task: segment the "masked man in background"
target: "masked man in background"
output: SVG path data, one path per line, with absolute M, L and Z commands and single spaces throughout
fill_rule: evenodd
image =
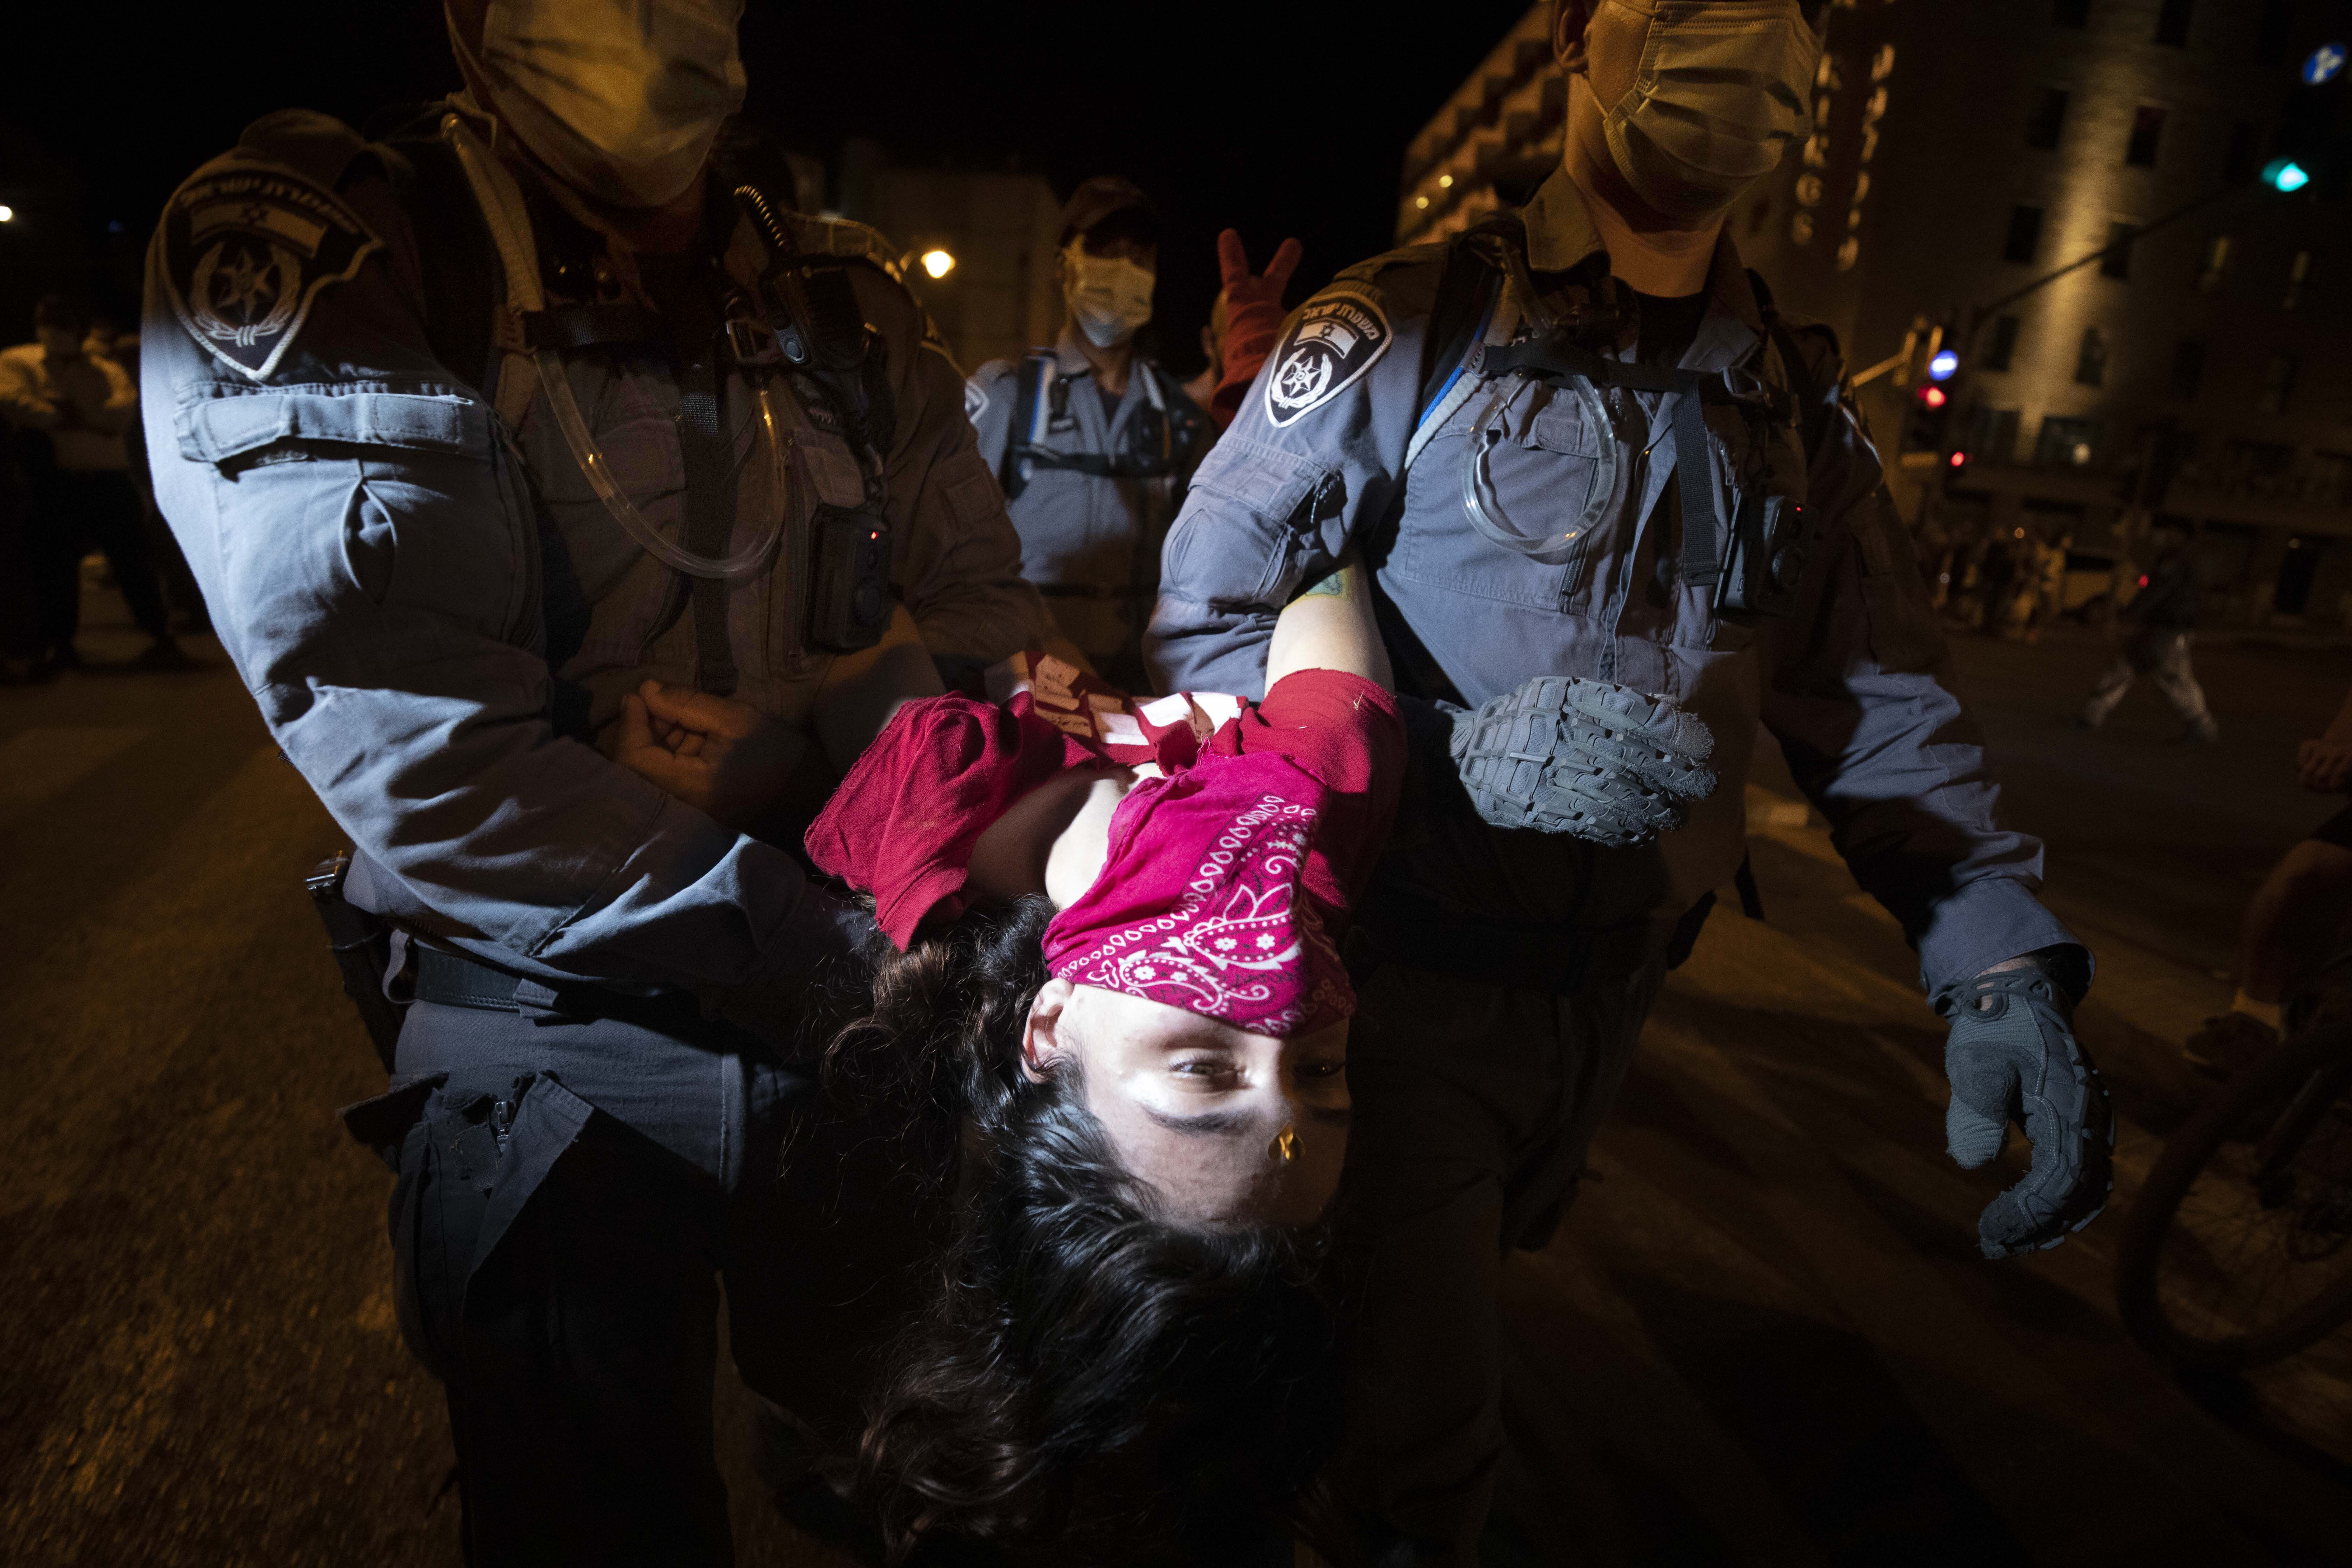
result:
M 1277 610 L 1352 547 L 1371 565 L 1401 691 L 1418 694 L 1480 787 L 1458 815 L 1412 800 L 1360 921 L 1363 1027 L 1349 1053 L 1356 1384 L 1338 1480 L 1382 1564 L 1474 1563 L 1503 1447 L 1496 1285 L 1506 1251 L 1541 1247 L 1557 1223 L 1666 968 L 1742 863 L 1744 778 L 1759 720 L 1772 731 L 1858 880 L 1902 922 L 1949 1034 L 1948 1149 L 1966 1167 L 1989 1162 L 2016 1121 L 2032 1140 L 2032 1171 L 1983 1212 L 1979 1242 L 1990 1258 L 2055 1244 L 2098 1212 L 2109 1184 L 2110 1114 L 2069 1019 L 2091 975 L 2087 952 L 2037 900 L 2040 845 L 2000 827 L 1978 731 L 1939 680 L 1942 643 L 1830 331 L 1781 320 L 1723 230 L 1727 211 L 1805 134 L 1824 0 L 1559 0 L 1554 49 L 1570 84 L 1565 161 L 1524 209 L 1350 269 L 1292 316 L 1239 415 L 1202 466 L 1169 541 L 1149 652 L 1162 689 L 1258 692 Z M 1512 761 L 1577 700 L 1567 681 L 1516 691 L 1531 674 L 1601 678 L 1670 698 L 1713 731 L 1718 786 L 1683 827 L 1642 848 L 1605 848 L 1522 831 L 1549 809 Z
M 343 896 L 388 925 L 386 990 L 405 1005 L 389 1091 L 345 1117 L 398 1171 L 392 1220 L 403 1331 L 447 1390 L 472 1563 L 723 1563 L 732 1556 L 710 1413 L 719 1277 L 725 1276 L 733 1354 L 777 1432 L 854 1439 L 863 1349 L 893 1315 L 887 1284 L 928 1247 L 905 1194 L 864 1208 L 859 1183 L 918 1162 L 898 1135 L 865 1139 L 870 1167 L 810 1144 L 815 1078 L 795 1026 L 819 980 L 871 927 L 806 882 L 773 801 L 790 780 L 845 766 L 899 700 L 939 690 L 936 663 L 988 664 L 1042 639 L 1047 625 L 963 411 L 961 379 L 869 230 L 807 218 L 710 155 L 744 91 L 736 0 L 450 0 L 446 16 L 466 91 L 379 138 L 301 110 L 263 119 L 173 195 L 151 250 L 144 384 L 158 497 L 273 735 L 357 847 Z M 722 763 L 677 752 L 681 723 L 733 739 Z
M 1190 474 L 1215 432 L 1179 380 L 1136 349 L 1135 335 L 1151 318 L 1160 230 L 1156 211 L 1142 191 L 1126 179 L 1104 175 L 1081 184 L 1065 207 L 1058 269 L 1066 312 L 1057 342 L 1022 358 L 985 363 L 970 379 L 968 399 L 982 457 L 996 473 L 1022 544 L 1022 573 L 1045 594 L 1060 631 L 1116 685 L 1143 690 L 1139 638 L 1155 595 L 1160 546 Z

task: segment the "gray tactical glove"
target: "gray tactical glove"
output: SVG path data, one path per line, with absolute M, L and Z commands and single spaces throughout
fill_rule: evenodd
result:
M 1951 1021 L 1945 1066 L 1953 1094 L 1947 1113 L 1948 1153 L 1965 1169 L 1980 1168 L 2000 1152 L 2011 1121 L 2021 1124 L 2032 1147 L 2028 1174 L 1993 1200 L 1979 1218 L 1980 1249 L 1990 1259 L 2057 1245 L 2099 1215 L 2112 1188 L 2113 1113 L 2104 1085 L 2071 1028 L 2071 1004 L 2049 973 L 2031 967 L 1991 973 L 1948 987 L 1934 999 L 1935 1009 Z
M 1614 847 L 1642 844 L 1682 825 L 1691 805 L 1709 795 L 1717 781 L 1706 763 L 1713 737 L 1702 722 L 1662 697 L 1648 697 L 1612 682 L 1546 675 L 1483 704 L 1475 713 L 1455 710 L 1449 750 L 1480 818 L 1496 826 L 1560 833 Z

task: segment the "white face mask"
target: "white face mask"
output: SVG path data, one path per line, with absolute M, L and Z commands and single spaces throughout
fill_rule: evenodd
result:
M 742 103 L 746 81 L 736 37 L 743 0 L 489 0 L 478 54 L 452 37 L 467 85 L 547 169 L 583 194 L 625 206 L 661 207 L 686 191 L 700 173 L 719 129 Z
M 1808 97 L 1822 46 L 1793 2 L 1731 6 L 1688 0 L 1601 0 L 1648 19 L 1642 63 L 1632 88 L 1614 105 L 1604 105 L 1604 131 L 1614 164 L 1642 199 L 1664 216 L 1697 220 L 1727 209 L 1743 191 L 1779 163 L 1790 142 L 1810 132 Z
M 1073 240 L 1064 252 L 1066 266 L 1064 293 L 1072 319 L 1087 340 L 1099 348 L 1108 348 L 1128 341 L 1150 318 L 1156 278 L 1154 271 L 1125 258 L 1104 258 L 1087 255 L 1081 240 Z

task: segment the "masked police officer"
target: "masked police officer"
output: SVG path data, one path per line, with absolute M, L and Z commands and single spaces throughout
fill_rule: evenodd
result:
M 866 928 L 762 837 L 793 841 L 773 801 L 788 780 L 847 763 L 898 700 L 939 689 L 935 662 L 992 661 L 1041 638 L 1047 624 L 963 412 L 961 379 L 867 230 L 806 218 L 709 155 L 744 89 L 734 0 L 450 0 L 447 21 L 467 90 L 381 140 L 303 111 L 265 118 L 172 197 L 151 253 L 144 383 L 158 495 L 275 738 L 357 846 L 344 895 L 393 923 L 391 988 L 408 996 L 389 1093 L 345 1117 L 400 1173 L 392 1209 L 400 1318 L 411 1345 L 446 1385 L 473 1563 L 726 1562 L 728 1516 L 710 1448 L 715 1316 L 723 1270 L 739 1365 L 795 1433 L 854 1436 L 861 1337 L 891 1316 L 875 1284 L 918 1255 L 923 1238 L 855 1206 L 854 1171 L 799 1143 L 815 1079 L 789 1051 L 806 994 Z
M 1966 1167 L 1985 1163 L 2017 1121 L 2032 1141 L 2032 1171 L 1984 1211 L 1979 1240 L 1991 1258 L 2054 1244 L 2098 1212 L 2109 1184 L 2110 1116 L 2069 1019 L 2089 976 L 2088 954 L 2037 900 L 2040 846 L 1994 823 L 1994 789 L 1975 728 L 1939 680 L 1941 641 L 1831 332 L 1780 319 L 1722 229 L 1727 208 L 1805 132 L 1822 5 L 1790 0 L 1559 0 L 1554 46 L 1570 84 L 1565 160 L 1523 210 L 1351 269 L 1295 313 L 1242 411 L 1202 465 L 1169 540 L 1150 648 L 1162 688 L 1256 691 L 1276 609 L 1352 545 L 1372 563 L 1401 687 L 1487 712 L 1452 728 L 1465 765 L 1503 764 L 1558 700 L 1509 695 L 1532 673 L 1601 677 L 1674 699 L 1713 730 L 1720 785 L 1682 828 L 1644 847 L 1606 848 L 1510 830 L 1541 805 L 1506 787 L 1466 801 L 1490 826 L 1449 835 L 1443 803 L 1401 814 L 1400 834 L 1360 921 L 1373 971 L 1350 1063 L 1361 1365 L 1340 1480 L 1396 1562 L 1471 1563 L 1501 1447 L 1494 1285 L 1506 1249 L 1540 1245 L 1558 1217 L 1670 958 L 1743 860 L 1742 784 L 1758 721 L 1771 730 L 1861 883 L 1902 921 L 1948 1035 L 1948 1151 Z
M 1160 545 L 1191 471 L 1215 432 L 1178 380 L 1136 349 L 1135 335 L 1151 317 L 1159 236 L 1157 215 L 1142 190 L 1125 179 L 1105 175 L 1083 183 L 1066 205 L 1057 266 L 1066 314 L 1055 345 L 982 365 L 969 382 L 969 402 L 982 456 L 996 472 L 1022 543 L 1024 574 L 1045 595 L 1059 629 L 1110 679 L 1132 689 L 1143 689 L 1139 642 L 1155 592 Z

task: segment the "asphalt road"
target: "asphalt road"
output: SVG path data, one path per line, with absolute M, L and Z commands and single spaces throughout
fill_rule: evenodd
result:
M 1515 1466 L 1504 1484 L 1550 1561 L 1706 1563 L 2339 1561 L 2352 1509 L 2352 1350 L 2345 1337 L 2260 1382 L 2251 1408 L 2222 1419 L 2170 1386 L 2124 1339 L 2110 1305 L 2111 1226 L 2018 1263 L 1976 1257 L 1973 1217 L 2000 1179 L 1958 1172 L 1941 1156 L 1940 1032 L 1917 998 L 1910 957 L 1888 920 L 1856 892 L 1819 828 L 1768 773 L 1753 800 L 1768 923 L 1721 911 L 1665 994 L 1584 1193 L 1553 1247 L 1507 1269 Z M 0 1555 L 21 1564 L 454 1563 L 456 1510 L 437 1391 L 401 1350 L 389 1294 L 383 1168 L 344 1139 L 332 1111 L 377 1086 L 296 880 L 341 836 L 267 740 L 240 684 L 222 663 L 195 676 L 89 673 L 0 696 Z M 2063 725 L 2105 650 L 2073 637 L 2031 648 L 1969 642 L 1960 661 L 2010 778 L 2010 817 L 2051 839 L 2051 901 L 2098 950 L 2102 975 L 2081 1024 L 2124 1106 L 2119 1202 L 2203 1086 L 2177 1061 L 2179 1038 L 2222 1003 L 2235 910 L 2267 864 L 2326 809 L 2292 788 L 2285 763 L 2352 683 L 2352 657 L 2308 651 L 2214 647 L 2200 656 L 2226 743 L 2181 752 L 2153 695 L 2138 695 L 2095 737 Z M 834 1563 L 763 1516 L 735 1469 L 740 1557 L 748 1563 Z M 84 642 L 94 666 L 133 651 L 126 633 L 100 626 Z M 731 1387 L 721 1394 L 722 1454 L 745 1411 Z

